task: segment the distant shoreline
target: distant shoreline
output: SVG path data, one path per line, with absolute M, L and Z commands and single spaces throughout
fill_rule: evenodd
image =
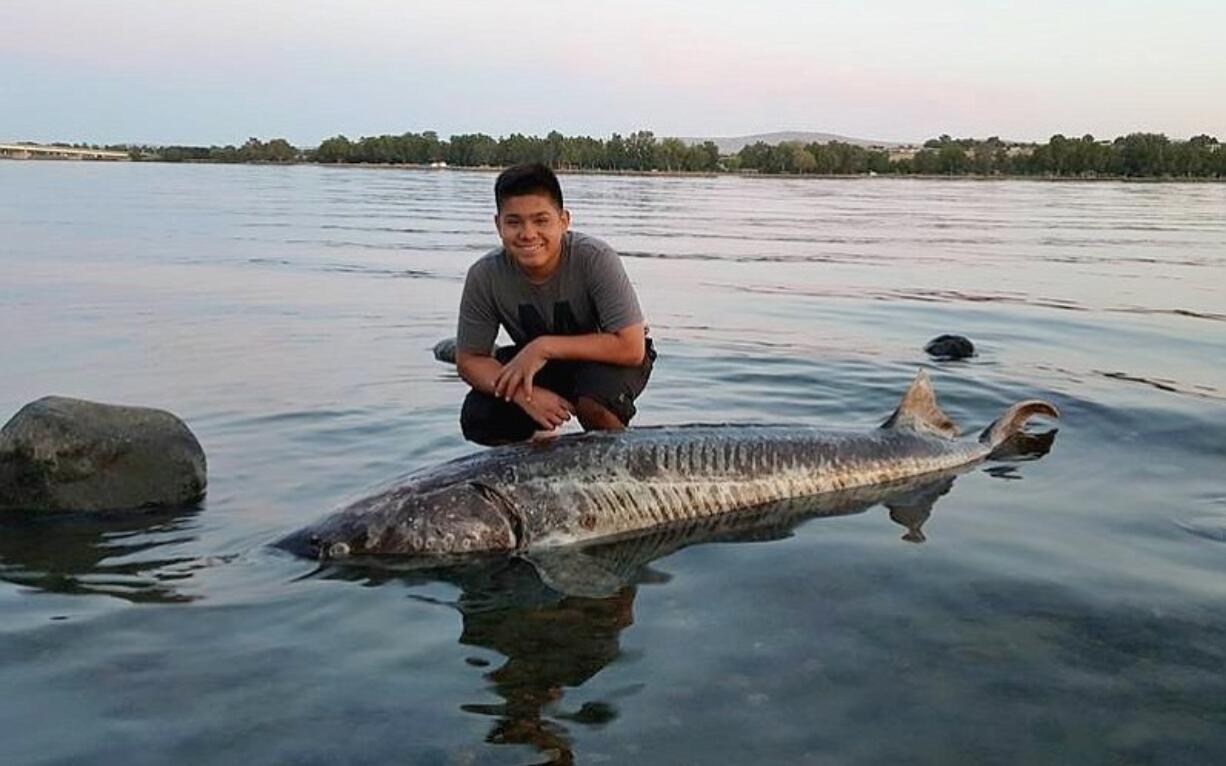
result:
M 726 171 L 722 172 L 694 171 L 610 170 L 553 168 L 558 175 L 700 178 L 715 178 L 728 177 L 771 180 L 857 180 L 872 181 L 886 179 L 930 181 L 936 180 L 985 181 L 1018 180 L 1045 182 L 1118 182 L 1151 183 L 1226 183 L 1226 178 L 1204 177 L 1142 176 L 1095 176 L 1091 177 L 1043 176 L 1020 174 L 1002 175 L 950 174 L 823 174 L 811 173 L 799 174 Z M 447 172 L 451 171 L 493 173 L 501 172 L 504 168 L 495 166 L 458 166 L 436 167 L 418 164 L 360 163 L 323 163 L 301 162 L 297 163 L 242 163 L 252 165 L 287 165 L 369 169 L 374 170 L 408 170 L 426 172 Z M 233 163 L 202 161 L 193 164 L 207 164 L 220 165 Z
M 1007 175 L 943 174 L 823 174 L 811 173 L 799 174 L 732 171 L 715 172 L 703 171 L 661 171 L 552 168 L 559 175 L 698 178 L 716 178 L 727 177 L 772 180 L 858 180 L 871 181 L 889 179 L 930 181 L 937 180 L 993 181 L 1008 180 L 1021 180 L 1047 182 L 1111 182 L 1116 181 L 1146 183 L 1226 183 L 1226 177 L 1112 176 L 1079 177 L 1059 176 L 1042 176 L 1019 174 Z M 320 163 L 316 162 L 276 163 L 251 162 L 236 164 L 277 166 L 312 166 L 330 168 L 356 168 L 374 170 L 404 170 L 439 173 L 444 172 L 477 172 L 495 174 L 506 168 L 498 166 L 457 166 L 435 167 L 419 164 L 371 163 Z M 235 164 L 211 161 L 186 161 L 178 164 L 226 165 Z
M 928 181 L 1003 181 L 1169 183 L 1226 183 L 1226 177 L 1194 176 L 1067 176 L 1024 174 L 969 174 L 866 173 L 848 174 L 795 173 L 776 173 L 745 171 L 626 170 L 553 168 L 560 175 L 570 175 L 640 177 L 708 178 L 728 177 L 775 180 L 866 180 L 890 179 Z M 51 164 L 88 162 L 92 163 L 231 166 L 300 167 L 304 166 L 377 170 L 404 170 L 422 172 L 466 172 L 499 173 L 505 168 L 500 166 L 467 166 L 449 165 L 442 167 L 412 163 L 334 163 L 312 162 L 231 162 L 195 159 L 176 161 L 150 160 L 128 161 L 56 158 L 17 158 L 0 156 L 0 162 L 21 162 Z
M 1048 180 L 1110 180 L 1173 181 L 1226 179 L 1226 145 L 1207 133 L 1176 141 L 1160 133 L 1135 132 L 1109 139 L 1053 135 L 1047 143 L 1019 143 L 992 136 L 985 139 L 951 137 L 945 134 L 914 146 L 864 146 L 839 140 L 754 142 L 731 154 L 711 140 L 689 144 L 678 138 L 657 139 L 651 130 L 639 130 L 624 137 L 614 132 L 608 139 L 564 135 L 552 130 L 545 138 L 517 133 L 497 138 L 481 133 L 453 135 L 445 141 L 434 131 L 366 136 L 353 141 L 341 134 L 324 140 L 316 147 L 297 148 L 281 137 L 265 141 L 253 136 L 240 146 L 140 145 L 37 145 L 27 142 L 0 145 L 0 154 L 19 158 L 36 153 L 49 157 L 73 155 L 82 159 L 120 158 L 138 162 L 198 162 L 236 164 L 330 164 L 485 171 L 535 161 L 572 173 L 599 175 L 711 176 L 724 174 L 826 178 L 889 176 L 932 178 L 966 177 L 975 180 L 1024 177 Z M 794 135 L 781 133 L 763 137 L 785 138 Z

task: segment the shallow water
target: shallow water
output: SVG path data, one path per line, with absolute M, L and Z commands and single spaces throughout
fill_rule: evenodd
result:
M 946 762 L 1209 763 L 1226 756 L 1226 299 L 1226 185 L 564 176 L 575 226 L 619 247 L 648 315 L 660 357 L 636 424 L 727 421 L 875 425 L 891 410 L 917 368 L 929 368 L 944 408 L 970 432 L 1022 397 L 1048 398 L 1064 415 L 1046 456 L 985 465 L 959 476 L 925 516 L 874 506 L 719 538 L 682 535 L 635 549 L 617 592 L 597 598 L 560 594 L 525 560 L 497 560 L 455 572 L 396 572 L 316 567 L 269 551 L 266 543 L 399 474 L 468 452 L 455 420 L 463 385 L 428 349 L 452 330 L 463 271 L 494 242 L 488 173 L 347 169 L 0 162 L 1 419 L 46 393 L 168 408 L 187 420 L 209 454 L 210 494 L 198 508 L 130 519 L 0 519 L 0 763 L 473 763 Z M 921 347 L 944 331 L 968 335 L 980 354 L 963 362 L 931 362 Z

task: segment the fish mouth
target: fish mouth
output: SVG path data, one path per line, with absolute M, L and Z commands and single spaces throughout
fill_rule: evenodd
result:
M 348 542 L 334 540 L 328 540 L 313 529 L 307 528 L 292 533 L 273 542 L 270 546 L 302 558 L 316 560 L 321 562 L 348 558 L 358 552 Z

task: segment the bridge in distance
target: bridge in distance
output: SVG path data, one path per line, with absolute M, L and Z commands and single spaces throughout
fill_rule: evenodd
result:
M 93 149 L 85 149 L 68 147 L 27 144 L 8 144 L 0 143 L 0 158 L 15 159 L 103 160 L 118 161 L 131 159 L 127 152 Z

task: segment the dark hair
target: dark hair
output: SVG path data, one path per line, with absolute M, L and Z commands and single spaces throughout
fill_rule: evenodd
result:
M 533 194 L 545 194 L 553 200 L 560 211 L 563 207 L 563 198 L 560 184 L 553 170 L 541 163 L 528 163 L 511 166 L 498 175 L 495 185 L 495 195 L 496 207 L 500 211 L 505 200 L 511 197 Z

